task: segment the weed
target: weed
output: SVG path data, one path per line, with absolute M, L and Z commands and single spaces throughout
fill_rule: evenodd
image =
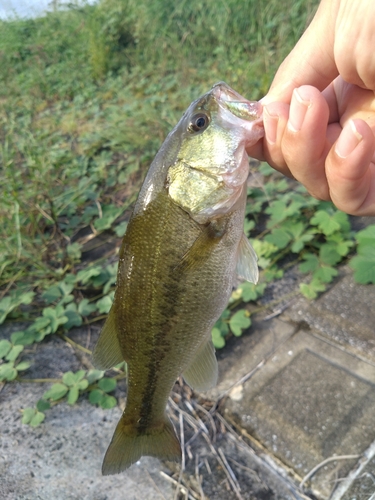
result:
M 25 347 L 57 334 L 72 343 L 66 334 L 74 327 L 100 320 L 108 313 L 112 303 L 116 276 L 116 252 L 142 179 L 158 148 L 189 103 L 217 81 L 224 80 L 249 98 L 258 99 L 266 92 L 278 64 L 295 43 L 311 17 L 317 2 L 308 0 L 290 0 L 281 4 L 275 0 L 181 1 L 103 0 L 97 5 L 76 5 L 65 11 L 50 13 L 41 18 L 0 22 L 0 51 L 2 62 L 0 73 L 0 183 L 3 189 L 0 205 L 0 324 L 7 320 L 23 320 L 23 329 L 0 341 L 0 381 L 27 381 L 23 376 L 31 363 L 22 359 Z M 212 332 L 215 347 L 224 347 L 227 335 L 241 335 L 251 324 L 249 302 L 258 303 L 270 283 L 282 277 L 285 267 L 296 263 L 307 278 L 299 291 L 312 300 L 335 278 L 338 268 L 357 244 L 358 255 L 349 260 L 358 281 L 375 283 L 375 277 L 367 272 L 373 262 L 373 226 L 354 235 L 347 216 L 329 204 L 313 200 L 302 187 L 291 189 L 291 184 L 264 164 L 259 167 L 263 187 L 250 187 L 245 230 L 258 253 L 262 279 L 258 285 L 241 283 Z M 40 425 L 49 407 L 63 400 L 73 405 L 86 393 L 90 402 L 108 409 L 117 403 L 112 393 L 118 379 L 125 376 L 125 367 L 118 367 L 116 377 L 107 377 L 97 370 L 67 372 L 52 384 L 35 407 L 24 409 L 22 421 L 32 426 Z

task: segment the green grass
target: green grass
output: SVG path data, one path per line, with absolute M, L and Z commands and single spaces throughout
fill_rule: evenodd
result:
M 96 321 L 109 311 L 117 267 L 107 262 L 108 253 L 95 262 L 86 259 L 91 242 L 111 237 L 113 255 L 145 172 L 156 152 L 189 103 L 219 80 L 225 81 L 248 98 L 258 99 L 266 93 L 277 67 L 296 42 L 312 15 L 318 1 L 288 0 L 282 4 L 277 0 L 226 0 L 189 1 L 104 0 L 97 6 L 84 6 L 34 19 L 0 22 L 0 184 L 2 188 L 0 205 L 0 320 L 25 320 L 29 325 L 0 344 L 0 380 L 15 380 L 29 365 L 21 360 L 23 347 L 53 334 L 66 334 L 73 326 Z M 245 226 L 259 255 L 262 279 L 260 285 L 241 284 L 214 330 L 213 337 L 217 347 L 224 345 L 227 334 L 240 335 L 251 323 L 247 304 L 258 300 L 272 281 L 282 276 L 287 254 L 312 278 L 300 288 L 302 293 L 313 299 L 335 277 L 337 265 L 346 258 L 355 241 L 347 216 L 328 204 L 315 201 L 301 188 L 291 191 L 288 182 L 262 165 L 263 187 L 249 190 L 248 219 Z M 89 400 L 104 407 L 114 404 L 103 385 L 103 372 L 67 375 L 41 403 L 25 415 L 24 421 L 36 425 L 42 421 L 44 410 L 64 394 L 72 405 L 81 392 L 90 392 Z M 365 248 L 353 265 L 359 276 L 367 264 L 367 234 L 357 242 Z

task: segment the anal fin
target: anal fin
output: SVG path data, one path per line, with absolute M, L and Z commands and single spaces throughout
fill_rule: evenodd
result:
M 120 343 L 119 343 L 117 335 L 117 329 L 115 321 L 115 313 L 112 306 L 93 352 L 93 363 L 95 367 L 102 370 L 106 370 L 124 361 L 124 357 L 121 351 Z
M 259 276 L 259 272 L 257 262 L 257 256 L 247 237 L 243 233 L 239 244 L 238 253 L 237 268 L 236 268 L 238 277 L 255 284 L 258 282 Z
M 213 344 L 210 338 L 200 349 L 196 355 L 195 358 L 189 368 L 183 372 L 182 376 L 189 386 L 198 391 L 205 391 L 215 386 L 218 378 L 218 365 Z

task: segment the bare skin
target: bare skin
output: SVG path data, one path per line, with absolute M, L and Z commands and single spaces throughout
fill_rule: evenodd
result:
M 280 66 L 268 93 L 263 99 L 264 111 L 265 138 L 249 150 L 250 155 L 266 161 L 279 171 L 300 181 L 314 197 L 324 200 L 331 200 L 340 209 L 352 215 L 375 215 L 375 51 L 375 2 L 371 0 L 322 0 L 314 19 L 294 49 Z

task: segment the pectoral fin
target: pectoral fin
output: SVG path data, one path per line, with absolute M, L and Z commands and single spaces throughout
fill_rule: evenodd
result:
M 215 349 L 210 338 L 198 352 L 194 360 L 190 366 L 182 375 L 187 384 L 197 391 L 205 391 L 215 386 L 218 378 L 218 365 L 215 354 Z
M 117 329 L 115 321 L 115 313 L 113 305 L 101 332 L 93 353 L 93 363 L 95 367 L 102 370 L 106 370 L 124 361 L 124 357 L 121 350 L 117 335 Z
M 246 236 L 243 234 L 239 244 L 238 253 L 237 268 L 236 268 L 238 277 L 245 280 L 256 284 L 259 278 L 259 274 L 257 262 L 257 256 Z
M 204 264 L 211 254 L 213 247 L 219 243 L 225 233 L 225 226 L 214 221 L 204 227 L 204 228 L 191 247 L 182 258 L 180 263 L 175 267 L 176 271 L 181 272 L 188 270 L 196 269 Z

